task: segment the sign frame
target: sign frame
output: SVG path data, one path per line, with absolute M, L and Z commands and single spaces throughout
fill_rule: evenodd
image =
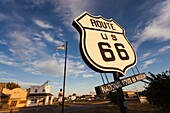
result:
M 80 43 L 79 48 L 80 46 L 80 52 L 82 57 L 84 61 L 89 67 L 95 71 L 100 72 L 109 72 L 107 73 L 114 72 L 119 72 L 123 75 L 125 75 L 127 70 L 135 65 L 136 65 L 137 61 L 137 57 L 135 52 L 132 46 L 128 40 L 125 35 L 125 30 L 116 22 L 112 19 L 105 19 L 104 17 L 100 16 L 94 16 L 88 13 L 89 12 L 85 12 L 75 19 L 74 20 L 72 24 L 78 31 L 81 37 L 80 39 Z M 86 36 L 88 35 L 86 31 L 87 29 L 94 30 L 102 32 L 107 32 L 107 30 L 105 30 L 101 28 L 97 29 L 94 27 L 90 28 L 86 26 L 82 25 L 82 23 L 80 22 L 83 18 L 87 17 L 88 15 L 90 19 L 91 18 L 98 20 L 102 20 L 106 22 L 108 22 L 108 26 L 113 29 L 108 29 L 109 32 L 117 34 L 123 36 L 125 40 L 126 40 L 129 45 L 129 48 L 133 49 L 131 50 L 133 54 L 134 61 L 126 66 L 122 69 L 116 67 L 116 65 L 115 65 L 108 67 L 101 65 L 100 65 L 94 61 L 94 59 L 89 55 L 86 44 L 87 42 L 87 38 Z M 116 27 L 117 25 L 118 33 L 117 31 L 113 31 L 114 28 L 112 28 L 113 26 L 113 22 Z

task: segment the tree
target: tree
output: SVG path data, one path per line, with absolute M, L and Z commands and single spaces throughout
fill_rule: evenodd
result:
M 20 88 L 19 84 L 13 82 L 9 82 L 6 84 L 6 88 L 11 90 L 15 88 Z
M 151 104 L 158 106 L 159 108 L 163 110 L 164 113 L 168 113 L 168 111 L 170 108 L 170 98 L 169 100 L 170 96 L 170 70 L 168 74 L 168 71 L 166 71 L 161 74 L 155 75 L 153 73 L 149 72 L 150 76 L 151 77 L 147 77 L 148 82 L 149 80 L 148 86 L 145 87 L 146 96 L 148 100 L 150 103 Z
M 75 94 L 74 92 L 72 96 L 76 96 L 76 92 Z

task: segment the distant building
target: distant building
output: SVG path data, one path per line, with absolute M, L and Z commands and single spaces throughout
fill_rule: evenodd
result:
M 30 106 L 39 106 L 48 105 L 52 105 L 53 97 L 53 96 L 50 92 L 50 86 L 48 85 L 48 81 L 42 85 L 36 85 L 30 86 L 30 90 L 27 100 L 27 104 L 28 108 Z
M 127 91 L 125 92 L 124 93 L 126 98 L 132 98 L 137 96 L 137 94 L 133 91 Z
M 5 97 L 9 96 L 8 101 L 9 108 L 10 107 L 25 107 L 27 102 L 27 94 L 28 94 L 27 90 L 24 90 L 20 88 L 15 88 L 11 90 L 6 88 L 3 88 L 2 93 L 3 93 L 7 96 Z

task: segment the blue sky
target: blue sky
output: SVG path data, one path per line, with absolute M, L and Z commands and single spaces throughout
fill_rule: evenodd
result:
M 136 51 L 138 58 L 137 66 L 140 72 L 152 72 L 156 74 L 169 69 L 170 65 L 169 55 L 170 57 L 170 0 L 129 0 L 92 0 L 20 0 L 1 0 L 0 3 L 0 82 L 15 82 L 20 84 L 24 88 L 29 88 L 30 85 L 42 84 L 49 79 L 52 93 L 56 95 L 62 86 L 64 63 L 64 51 L 60 50 L 56 52 L 55 49 L 66 41 L 68 42 L 68 59 L 67 68 L 66 91 L 66 96 L 75 93 L 78 95 L 87 94 L 91 91 L 94 91 L 94 87 L 103 84 L 99 73 L 95 72 L 88 67 L 86 65 L 82 59 L 79 50 L 79 45 L 80 37 L 78 33 L 72 25 L 73 20 L 85 11 L 86 11 L 95 16 L 101 15 L 108 19 L 112 18 L 125 29 L 127 37 L 134 47 Z M 138 90 L 142 90 L 144 85 L 143 83 L 139 82 L 136 85 Z M 134 85 L 126 87 L 124 90 L 134 90 Z M 132 75 L 131 68 L 124 77 Z M 113 80 L 112 74 L 107 74 L 111 82 Z

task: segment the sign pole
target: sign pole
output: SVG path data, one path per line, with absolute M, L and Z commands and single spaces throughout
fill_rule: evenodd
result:
M 64 74 L 63 87 L 63 91 L 62 104 L 62 113 L 64 113 L 64 104 L 65 98 L 64 100 L 65 94 L 65 87 L 66 75 L 66 71 L 67 57 L 67 42 L 66 40 L 65 47 L 65 61 L 64 70 Z
M 125 105 L 125 101 L 123 91 L 121 87 L 120 87 L 116 90 L 117 94 L 117 95 L 119 106 L 121 113 L 127 113 L 127 106 Z M 119 81 L 120 80 L 119 75 L 120 77 L 120 73 L 116 72 L 113 73 L 114 81 Z

